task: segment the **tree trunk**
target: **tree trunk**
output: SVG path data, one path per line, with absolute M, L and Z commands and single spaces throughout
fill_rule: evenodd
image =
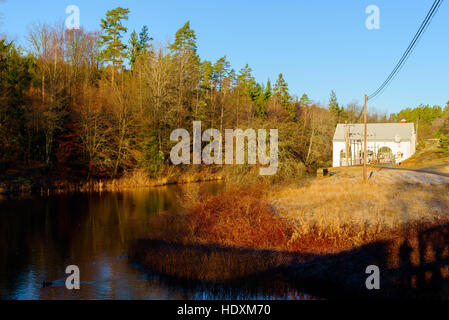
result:
M 309 162 L 309 158 L 311 153 L 313 142 L 313 138 L 315 134 L 315 130 L 313 128 L 312 132 L 309 145 L 308 153 L 306 159 L 306 164 L 310 163 Z
M 114 85 L 114 81 L 115 65 L 115 61 L 113 61 L 112 66 L 112 71 L 111 84 L 112 86 Z

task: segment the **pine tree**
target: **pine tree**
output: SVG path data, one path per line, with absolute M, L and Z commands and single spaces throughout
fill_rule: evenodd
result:
M 171 44 L 170 48 L 174 54 L 174 57 L 177 64 L 178 84 L 177 88 L 178 96 L 178 125 L 182 125 L 182 119 L 183 115 L 186 110 L 186 105 L 188 101 L 187 97 L 193 93 L 197 88 L 200 75 L 200 60 L 196 53 L 197 46 L 196 45 L 196 36 L 194 31 L 190 27 L 190 22 L 188 21 L 176 32 L 175 41 Z
M 203 61 L 200 68 L 201 70 L 201 87 L 205 89 L 210 90 L 212 86 L 214 73 L 214 69 L 212 64 L 210 61 L 204 60 L 206 61 Z
M 294 118 L 294 106 L 292 102 L 291 101 L 291 97 L 288 91 L 288 85 L 284 79 L 282 74 L 279 74 L 279 76 L 274 88 L 274 95 L 278 98 L 281 105 L 287 112 L 291 118 Z
M 112 10 L 111 10 L 106 13 L 106 18 L 101 20 L 101 26 L 103 34 L 100 36 L 99 45 L 104 48 L 99 52 L 99 60 L 113 63 L 112 64 L 112 75 L 111 82 L 114 83 L 114 77 L 115 71 L 118 67 L 122 66 L 123 60 L 126 56 L 125 51 L 126 47 L 122 42 L 123 33 L 127 33 L 127 28 L 122 25 L 122 20 L 128 20 L 129 9 L 118 7 Z
M 154 40 L 153 38 L 149 36 L 149 30 L 147 26 L 145 24 L 142 28 L 141 32 L 139 34 L 139 45 L 140 53 L 143 53 L 148 50 L 151 46 L 150 42 Z
M 146 53 L 151 47 L 150 41 L 154 39 L 149 36 L 148 31 L 148 27 L 144 26 L 138 36 L 134 29 L 130 36 L 128 50 L 128 58 L 130 62 L 131 67 L 133 67 L 138 57 Z
M 254 90 L 253 97 L 256 107 L 256 112 L 259 117 L 265 117 L 267 112 L 267 103 L 269 98 L 266 98 L 271 95 L 265 88 L 262 83 L 262 85 L 258 83 L 257 83 Z
M 30 58 L 23 58 L 21 52 L 14 46 L 13 42 L 9 42 L 4 39 L 0 39 L 0 142 L 0 161 L 8 158 L 17 153 L 21 153 L 24 142 L 25 131 L 24 104 L 24 94 L 31 81 L 31 75 L 29 71 Z
M 334 90 L 332 90 L 331 93 L 329 103 L 329 110 L 333 116 L 334 116 L 337 121 L 338 122 L 339 122 L 341 113 L 341 110 L 339 106 L 336 94 Z
M 231 89 L 235 84 L 236 78 L 235 70 L 234 69 L 230 69 L 227 73 L 227 74 L 226 78 L 225 76 L 222 82 L 222 89 L 227 90 Z
M 190 27 L 190 21 L 187 21 L 182 28 L 177 31 L 175 36 L 175 40 L 170 47 L 175 53 L 180 54 L 190 52 L 196 54 L 197 47 L 196 44 L 196 36 L 194 31 Z
M 272 91 L 271 82 L 268 78 L 266 89 L 265 87 L 264 98 L 265 102 L 268 102 L 269 100 L 272 96 Z
M 308 96 L 308 95 L 304 93 L 300 99 L 299 102 L 300 106 L 307 106 L 309 105 L 311 101 Z
M 255 87 L 256 83 L 255 79 L 252 75 L 252 69 L 248 66 L 250 65 L 246 64 L 245 67 L 240 70 L 237 79 L 239 85 L 243 86 L 245 94 L 250 98 L 252 99 L 253 97 L 253 90 L 251 90 Z
M 215 89 L 217 90 L 221 90 L 224 77 L 229 76 L 230 64 L 226 59 L 226 55 L 216 61 L 213 67 L 214 72 L 213 76 L 215 84 Z
M 130 36 L 128 49 L 129 47 L 128 56 L 131 67 L 133 67 L 140 53 L 140 43 L 137 34 L 135 30 L 134 29 Z

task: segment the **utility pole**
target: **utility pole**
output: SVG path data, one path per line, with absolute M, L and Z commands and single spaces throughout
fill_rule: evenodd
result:
M 365 94 L 364 113 L 364 159 L 363 176 L 363 180 L 366 181 L 367 181 L 367 102 L 368 98 L 366 94 Z

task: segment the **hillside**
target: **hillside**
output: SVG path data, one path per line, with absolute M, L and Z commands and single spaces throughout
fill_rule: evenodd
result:
M 429 139 L 421 142 L 416 153 L 410 158 L 404 161 L 399 167 L 414 168 L 419 168 L 432 167 L 432 169 L 437 169 L 437 171 L 449 172 L 449 156 L 442 153 L 438 152 L 439 144 L 439 139 Z

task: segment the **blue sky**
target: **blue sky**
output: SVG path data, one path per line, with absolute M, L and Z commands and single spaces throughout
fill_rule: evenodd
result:
M 215 60 L 226 54 L 234 69 L 238 70 L 248 63 L 258 81 L 265 82 L 269 77 L 274 83 L 279 73 L 283 73 L 292 94 L 301 95 L 306 92 L 312 100 L 327 104 L 331 89 L 335 90 L 340 103 L 345 104 L 355 100 L 361 103 L 365 93 L 371 94 L 387 77 L 408 45 L 431 6 L 434 0 L 409 1 L 403 0 L 360 0 L 270 1 L 242 0 L 238 1 L 198 0 L 161 0 L 157 1 L 141 0 L 38 0 L 0 0 L 1 23 L 0 30 L 24 46 L 28 26 L 34 22 L 52 23 L 66 19 L 65 7 L 69 5 L 79 5 L 82 25 L 89 30 L 98 30 L 101 19 L 107 10 L 120 6 L 129 8 L 131 12 L 127 27 L 139 31 L 143 25 L 148 25 L 151 35 L 160 43 L 171 41 L 176 31 L 189 19 L 197 36 L 199 53 L 202 59 Z M 443 106 L 449 99 L 449 40 L 449 4 L 443 3 L 437 15 L 402 70 L 382 96 L 370 103 L 368 107 L 391 113 L 406 107 L 415 107 L 422 103 Z M 365 26 L 366 15 L 365 8 L 372 4 L 380 7 L 380 30 L 368 30 Z

